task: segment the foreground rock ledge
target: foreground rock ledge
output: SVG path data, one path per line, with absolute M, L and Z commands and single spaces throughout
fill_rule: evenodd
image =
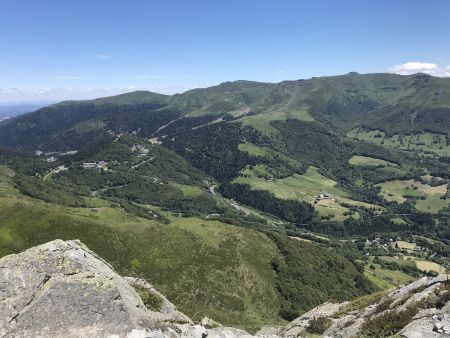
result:
M 249 335 L 244 331 L 232 328 L 214 328 L 206 329 L 212 321 L 204 320 L 205 326 L 195 325 L 187 316 L 176 310 L 175 306 L 156 290 L 148 282 L 134 278 L 124 278 L 118 275 L 109 264 L 77 240 L 69 241 L 57 240 L 32 248 L 20 254 L 7 256 L 0 260 L 0 337 L 90 337 L 130 338 L 151 337 L 201 337 L 208 332 L 209 336 L 236 336 Z M 162 302 L 158 311 L 150 311 L 144 304 L 134 287 L 142 289 L 159 297 Z
M 207 317 L 197 326 L 146 281 L 134 278 L 123 278 L 114 271 L 111 266 L 77 240 L 69 241 L 56 240 L 27 250 L 21 254 L 6 256 L 0 260 L 0 337 L 108 337 L 113 338 L 172 337 L 221 337 L 225 338 L 242 337 L 252 337 L 247 332 L 235 328 L 223 327 Z M 435 278 L 423 278 L 413 283 L 389 292 L 377 301 L 358 308 L 348 302 L 340 304 L 325 304 L 312 310 L 284 327 L 277 328 L 267 327 L 258 332 L 261 337 L 297 337 L 306 335 L 312 321 L 320 319 L 327 323 L 322 335 L 330 337 L 351 337 L 359 335 L 365 323 L 386 313 L 403 310 L 415 304 L 445 299 L 439 308 L 428 307 L 419 311 L 399 333 L 400 337 L 450 337 L 450 309 L 448 279 L 446 274 Z M 135 288 L 157 297 L 160 306 L 152 311 L 145 306 Z

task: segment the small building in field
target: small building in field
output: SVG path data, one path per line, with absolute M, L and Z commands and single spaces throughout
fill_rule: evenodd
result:
M 331 194 L 330 194 L 326 192 L 322 192 L 317 198 L 319 200 L 321 200 L 332 199 L 332 198 Z
M 323 193 L 322 194 L 322 198 L 325 199 L 331 199 L 332 198 L 331 194 L 325 192 Z
M 160 142 L 158 138 L 150 138 L 148 141 L 152 144 L 154 145 L 157 144 L 159 145 L 162 144 L 161 140 Z M 164 135 L 163 137 L 165 137 Z
M 106 167 L 108 163 L 105 161 L 100 161 L 96 166 L 97 169 L 102 169 L 106 168 Z

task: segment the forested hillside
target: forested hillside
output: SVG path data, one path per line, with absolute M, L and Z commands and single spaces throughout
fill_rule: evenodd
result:
M 448 189 L 450 174 L 450 80 L 419 74 L 409 76 L 350 73 L 346 75 L 276 83 L 237 81 L 169 96 L 145 92 L 137 92 L 95 100 L 62 102 L 0 123 L 1 204 L 0 233 L 0 255 L 17 252 L 55 238 L 79 238 L 123 273 L 147 277 L 187 314 L 203 318 L 203 313 L 225 324 L 239 325 L 254 330 L 269 319 L 278 322 L 289 320 L 327 300 L 341 301 L 410 281 L 422 276 L 445 272 L 449 268 L 450 246 L 450 196 Z

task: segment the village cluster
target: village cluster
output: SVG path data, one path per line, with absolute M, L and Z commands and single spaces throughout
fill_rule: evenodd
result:
M 83 169 L 90 170 L 90 169 L 101 170 L 108 170 L 108 162 L 104 161 L 101 161 L 97 162 L 84 162 L 82 165 Z M 133 153 L 137 153 L 138 158 L 146 157 L 149 155 L 150 149 L 140 144 L 136 143 L 132 145 L 131 150 Z
M 138 157 L 144 157 L 148 156 L 149 152 L 149 149 L 142 145 L 136 143 L 135 145 L 134 143 L 131 149 L 133 152 L 137 152 L 138 153 Z
M 77 154 L 78 150 L 74 150 L 62 152 L 49 152 L 45 153 L 40 150 L 35 150 L 35 155 L 43 158 L 43 160 L 49 163 L 56 162 L 59 156 L 65 156 Z M 107 170 L 108 162 L 103 160 L 98 162 L 85 162 L 81 164 L 82 168 L 86 170 Z M 136 143 L 132 145 L 131 150 L 133 153 L 137 153 L 137 157 L 146 157 L 149 155 L 150 149 L 140 144 Z M 56 173 L 63 170 L 68 170 L 63 166 L 52 170 L 51 173 Z M 161 144 L 161 142 L 156 138 L 148 140 L 152 144 Z

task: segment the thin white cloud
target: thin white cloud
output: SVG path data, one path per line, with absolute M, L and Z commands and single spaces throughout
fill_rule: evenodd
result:
M 274 73 L 279 74 L 283 74 L 287 72 L 284 70 L 278 70 Z
M 112 59 L 112 56 L 107 54 L 94 54 L 93 57 L 97 59 L 103 60 L 107 60 Z
M 439 65 L 434 63 L 418 62 L 408 62 L 403 64 L 394 66 L 387 69 L 389 72 L 398 74 L 403 75 L 410 75 L 418 73 L 423 73 L 439 77 L 450 77 L 450 65 Z

